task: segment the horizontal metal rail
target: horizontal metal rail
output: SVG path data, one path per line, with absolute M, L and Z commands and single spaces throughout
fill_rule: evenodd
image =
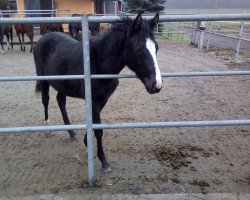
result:
M 209 33 L 213 35 L 223 36 L 226 37 L 236 39 L 240 39 L 244 41 L 250 41 L 250 39 L 244 38 L 238 36 L 234 36 L 221 33 L 215 32 L 209 32 L 208 30 L 204 30 L 205 33 L 209 34 Z M 192 29 L 192 31 L 199 31 L 201 30 L 190 26 L 184 26 L 190 29 Z M 192 32 L 189 33 L 184 31 L 183 33 L 183 31 L 180 33 L 187 34 L 191 34 Z M 157 34 L 160 33 L 165 33 L 163 32 L 157 32 Z
M 223 126 L 241 126 L 250 125 L 250 120 L 246 119 L 242 119 L 244 120 L 232 120 L 198 121 L 183 121 L 161 122 L 147 122 L 131 123 L 127 123 L 105 124 L 93 124 L 93 129 L 120 129 L 127 128 L 125 129 L 134 128 L 166 128 L 187 127 L 202 127 Z M 81 124 L 77 125 L 64 125 L 42 126 L 21 127 L 1 128 L 0 129 L 0 134 L 11 134 L 15 133 L 32 132 L 54 131 L 80 130 L 86 129 L 86 124 Z
M 196 77 L 203 76 L 201 77 L 208 76 L 227 76 L 250 75 L 250 71 L 214 71 L 212 72 L 185 72 L 165 73 L 161 73 L 162 78 L 163 77 Z M 0 82 L 17 81 L 26 81 L 45 80 L 60 80 L 79 79 L 83 79 L 86 77 L 83 75 L 64 75 L 62 76 L 25 76 L 17 77 L 0 77 Z M 93 79 L 103 79 L 122 78 L 136 78 L 136 74 L 101 74 L 97 74 L 95 75 L 91 75 L 92 80 Z
M 0 10 L 2 13 L 6 13 L 21 12 L 49 12 L 54 11 L 56 10 L 51 10 L 47 9 L 49 10 Z M 69 11 L 67 10 L 59 10 L 62 11 Z
M 42 12 L 44 13 L 40 12 L 41 13 L 36 12 L 38 13 L 10 13 L 6 14 L 8 13 L 3 13 L 2 16 L 17 15 L 46 15 L 57 14 L 59 13 L 53 12 L 48 13 Z M 65 14 L 67 14 L 66 12 Z
M 226 37 L 235 39 L 239 39 L 245 41 L 250 41 L 250 39 L 244 38 L 237 36 L 228 35 L 220 33 L 205 31 L 204 32 L 209 34 L 209 33 L 213 35 L 223 36 Z
M 200 15 L 160 15 L 160 22 L 170 22 L 191 21 L 219 21 L 217 20 L 224 21 L 241 21 L 250 20 L 250 14 L 202 14 Z M 69 22 L 80 23 L 81 21 L 81 17 L 41 17 L 29 17 L 25 18 L 1 18 L 0 20 L 0 24 L 10 24 L 29 23 L 71 23 Z M 118 16 L 93 16 L 89 15 L 88 18 L 89 22 L 105 22 L 109 23 L 121 21 L 121 18 Z M 152 18 L 152 16 L 146 15 L 144 15 L 143 18 L 150 19 Z M 131 16 L 132 19 L 136 16 Z

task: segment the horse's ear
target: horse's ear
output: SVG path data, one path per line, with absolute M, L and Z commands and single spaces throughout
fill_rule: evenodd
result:
M 141 14 L 143 13 L 140 12 L 137 16 L 134 21 L 133 27 L 134 31 L 135 31 L 141 28 L 142 22 L 142 18 Z
M 154 18 L 149 21 L 150 25 L 150 27 L 153 31 L 158 24 L 159 22 L 159 13 L 157 13 Z

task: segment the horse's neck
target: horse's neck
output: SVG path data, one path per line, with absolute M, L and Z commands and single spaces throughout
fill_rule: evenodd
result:
M 97 50 L 99 51 L 99 55 L 101 55 L 101 60 L 100 58 L 101 63 L 99 63 L 100 67 L 101 73 L 105 74 L 119 74 L 121 70 L 125 67 L 126 63 L 126 40 L 125 35 L 124 33 L 124 38 L 120 37 L 113 37 L 111 36 L 112 32 L 103 37 L 105 38 L 100 39 L 99 44 L 101 48 Z

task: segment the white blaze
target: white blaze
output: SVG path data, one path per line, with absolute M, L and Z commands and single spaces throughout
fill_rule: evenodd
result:
M 155 43 L 149 38 L 147 38 L 146 41 L 146 46 L 152 57 L 154 62 L 155 71 L 156 75 L 156 87 L 157 89 L 161 89 L 162 87 L 162 80 L 160 71 L 156 57 L 156 50 Z

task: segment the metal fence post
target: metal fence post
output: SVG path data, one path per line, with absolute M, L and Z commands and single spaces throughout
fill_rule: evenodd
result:
M 237 63 L 238 61 L 239 54 L 240 48 L 241 40 L 243 33 L 244 25 L 244 21 L 241 21 L 240 29 L 239 34 L 239 36 L 236 48 L 236 52 L 234 62 Z M 245 10 L 244 13 L 245 15 Z
M 195 31 L 196 33 L 195 28 L 195 23 L 193 20 L 192 25 L 192 35 L 191 44 L 195 44 Z
M 82 28 L 82 33 L 83 53 L 84 64 L 85 86 L 85 90 L 86 110 L 86 121 L 87 139 L 88 159 L 88 176 L 89 186 L 92 187 L 94 186 L 94 162 L 93 141 L 93 131 L 92 110 L 92 105 L 91 84 L 91 79 L 90 62 L 89 41 L 89 30 L 88 19 L 87 15 L 83 15 L 82 18 L 82 24 L 81 22 Z
M 209 48 L 211 36 L 212 25 L 210 21 L 209 24 L 208 37 L 207 42 L 206 49 L 209 50 Z
M 3 24 L 0 24 L 1 28 L 1 34 L 4 40 L 4 31 Z M 2 10 L 0 10 L 0 18 L 2 18 L 3 17 Z M 3 50 L 1 50 L 2 52 L 3 54 Z
M 207 41 L 206 49 L 209 50 L 210 41 L 211 37 L 212 26 L 212 22 L 209 22 L 208 38 Z M 213 14 L 213 11 L 210 13 Z

